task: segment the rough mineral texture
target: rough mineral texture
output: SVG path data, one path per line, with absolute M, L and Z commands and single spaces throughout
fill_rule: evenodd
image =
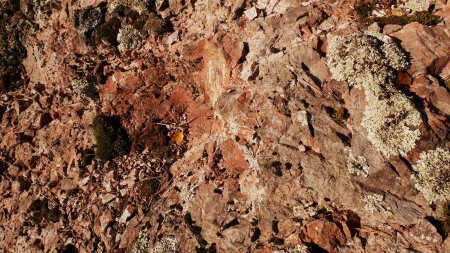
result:
M 295 253 L 320 252 L 450 252 L 450 121 L 450 2 L 445 0 L 358 1 L 354 0 L 140 0 L 0 0 L 0 252 L 131 252 L 135 253 L 216 252 Z

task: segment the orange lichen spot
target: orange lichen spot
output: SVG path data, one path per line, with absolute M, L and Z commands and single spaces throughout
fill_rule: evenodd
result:
M 183 142 L 184 138 L 184 136 L 183 132 L 178 132 L 170 136 L 171 141 L 172 141 L 179 145 Z

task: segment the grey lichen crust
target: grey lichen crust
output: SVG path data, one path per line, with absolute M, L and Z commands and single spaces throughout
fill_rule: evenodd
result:
M 135 242 L 134 244 L 131 252 L 134 253 L 146 253 L 150 252 L 150 242 L 148 236 L 147 237 L 148 230 L 144 229 L 145 230 L 140 231 L 138 238 Z
M 377 149 L 387 158 L 394 155 L 405 155 L 414 148 L 416 142 L 420 136 L 420 131 L 416 127 L 422 123 L 420 114 L 414 106 L 411 100 L 393 86 L 397 71 L 402 70 L 408 67 L 407 57 L 389 36 L 376 33 L 365 34 L 361 33 L 350 34 L 352 35 L 336 36 L 331 39 L 328 51 L 327 62 L 334 79 L 341 81 L 346 81 L 349 86 L 364 89 L 367 104 L 362 121 L 362 126 L 366 128 L 368 133 L 368 138 Z
M 415 108 L 411 101 L 400 92 L 395 90 L 391 87 L 387 87 L 387 92 L 381 92 L 376 93 L 366 92 L 366 100 L 368 104 L 366 108 L 362 122 L 362 126 L 366 128 L 368 132 L 368 138 L 377 149 L 386 157 L 399 154 L 404 156 L 415 147 L 415 143 L 420 137 L 420 130 L 410 128 L 415 127 L 422 123 L 420 114 Z M 379 96 L 383 93 L 388 94 L 388 98 L 379 101 Z
M 151 252 L 152 253 L 175 253 L 177 250 L 177 246 L 176 248 L 177 243 L 177 239 L 175 237 L 169 236 L 170 237 L 163 238 L 161 241 L 157 242 Z
M 153 247 L 151 247 L 151 242 L 147 236 L 148 230 L 144 229 L 139 234 L 139 236 L 134 245 L 131 252 L 134 253 L 173 253 L 177 252 L 177 245 L 178 241 L 175 237 L 171 236 L 166 237 L 155 243 Z
M 133 26 L 129 25 L 127 25 L 119 30 L 118 37 L 117 35 L 117 40 L 119 43 L 118 49 L 122 52 L 128 51 L 134 49 L 138 47 L 142 44 L 142 38 L 138 30 L 136 30 Z
M 387 206 L 383 195 L 375 194 L 371 194 L 363 197 L 362 199 L 365 204 L 365 210 L 369 212 L 374 213 L 378 212 L 382 214 L 387 217 L 393 215 L 391 208 Z
M 347 164 L 347 168 L 350 174 L 353 174 L 359 176 L 368 177 L 370 168 L 365 157 L 363 156 L 359 156 L 355 155 L 353 151 L 350 149 L 348 150 L 349 154 Z
M 412 176 L 415 183 L 416 188 L 422 193 L 426 200 L 432 203 L 439 200 L 446 201 L 450 200 L 450 151 L 440 148 L 420 153 L 420 158 L 417 163 L 412 167 L 416 174 Z
M 294 247 L 288 248 L 281 250 L 273 251 L 273 253 L 309 253 L 310 251 L 308 247 L 304 245 L 297 245 Z
M 109 12 L 113 12 L 117 8 L 120 6 L 127 7 L 141 14 L 147 11 L 148 9 L 149 1 L 147 0 L 114 0 L 109 4 L 108 9 Z

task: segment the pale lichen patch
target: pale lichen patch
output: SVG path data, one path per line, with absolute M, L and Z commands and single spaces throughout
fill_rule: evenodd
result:
M 439 200 L 446 201 L 450 200 L 450 151 L 440 148 L 420 153 L 420 158 L 417 163 L 412 167 L 416 174 L 412 176 L 415 183 L 416 188 L 422 193 L 426 200 L 432 203 Z
M 171 236 L 164 238 L 156 243 L 153 248 L 151 252 L 152 253 L 173 253 L 177 252 L 177 246 L 176 248 L 177 243 L 177 239 L 175 237 Z
M 108 9 L 108 11 L 111 12 L 115 11 L 119 6 L 127 7 L 141 14 L 146 11 L 148 11 L 149 0 L 114 0 L 109 4 Z
M 371 213 L 377 213 L 377 212 L 382 214 L 385 216 L 389 216 L 393 215 L 391 208 L 387 206 L 383 195 L 375 194 L 371 194 L 363 197 L 362 199 L 365 204 L 364 209 L 365 207 L 365 210 Z
M 310 251 L 308 247 L 304 245 L 296 245 L 296 246 L 288 248 L 281 250 L 274 251 L 273 253 L 309 253 Z
M 136 30 L 133 26 L 129 25 L 120 29 L 118 34 L 117 37 L 117 41 L 119 42 L 119 46 L 118 47 L 119 51 L 123 52 L 127 51 L 132 50 L 138 47 L 142 44 L 142 38 L 138 30 Z
M 420 114 L 414 106 L 410 99 L 394 87 L 395 73 L 408 67 L 407 57 L 397 45 L 388 36 L 371 32 L 370 34 L 359 33 L 343 36 L 336 36 L 331 39 L 329 47 L 327 62 L 334 79 L 341 81 L 346 81 L 349 86 L 364 89 L 366 100 L 366 106 L 361 125 L 368 131 L 368 138 L 377 149 L 387 158 L 394 155 L 405 155 L 415 147 L 415 142 L 420 138 L 420 131 L 416 127 L 422 123 Z
M 380 100 L 378 94 L 366 91 L 366 95 L 367 105 L 361 125 L 367 129 L 368 134 L 368 138 L 372 143 L 386 158 L 397 154 L 404 155 L 415 147 L 415 143 L 419 139 L 421 134 L 419 130 L 411 128 L 420 125 L 422 121 L 420 114 L 415 108 L 411 101 L 400 92 L 388 87 L 390 97 L 385 99 Z
M 365 157 L 363 156 L 357 156 L 350 148 L 347 163 L 347 168 L 350 174 L 353 174 L 359 176 L 368 177 L 370 168 Z

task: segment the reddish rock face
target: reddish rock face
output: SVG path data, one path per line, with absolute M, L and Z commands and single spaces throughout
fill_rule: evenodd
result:
M 230 174 L 242 172 L 247 169 L 249 169 L 249 166 L 244 157 L 237 143 L 230 139 L 227 139 L 222 145 L 222 154 L 224 161 L 224 162 L 223 166 L 228 169 L 230 170 Z
M 397 75 L 392 88 L 409 98 L 421 113 L 420 138 L 408 154 L 387 158 L 369 141 L 367 129 L 361 125 L 369 102 L 364 90 L 333 79 L 327 64 L 331 37 L 369 29 L 355 20 L 354 8 L 358 1 L 237 0 L 229 1 L 140 1 L 136 0 L 20 1 L 0 1 L 0 25 L 5 20 L 15 20 L 27 52 L 20 65 L 24 86 L 15 91 L 0 95 L 0 248 L 15 252 L 58 252 L 71 249 L 77 252 L 307 252 L 318 250 L 329 252 L 401 252 L 409 250 L 424 252 L 446 252 L 449 244 L 444 225 L 448 219 L 444 201 L 429 204 L 416 188 L 413 170 L 422 153 L 439 147 L 448 149 L 450 94 L 444 83 L 450 78 L 449 4 L 436 0 L 431 12 L 442 17 L 440 24 L 431 27 L 419 24 L 371 26 L 382 33 L 390 35 L 409 56 L 410 67 Z M 133 143 L 130 153 L 105 162 L 98 159 L 92 125 L 94 117 L 101 114 L 117 117 Z M 137 30 L 142 43 L 127 51 L 118 51 L 118 31 L 126 26 Z M 402 5 L 394 9 L 385 1 L 377 4 L 372 14 L 408 12 Z M 0 55 L 4 55 L 10 48 L 4 33 L 0 33 Z M 367 176 L 353 172 L 368 167 Z M 8 80 L 0 79 L 0 91 Z M 113 3 L 118 6 L 116 11 L 109 9 Z
M 300 233 L 302 240 L 307 243 L 313 243 L 324 249 L 329 252 L 338 252 L 337 246 L 341 246 L 346 244 L 346 239 L 340 228 L 336 224 L 332 222 L 317 220 L 307 224 L 303 227 Z

